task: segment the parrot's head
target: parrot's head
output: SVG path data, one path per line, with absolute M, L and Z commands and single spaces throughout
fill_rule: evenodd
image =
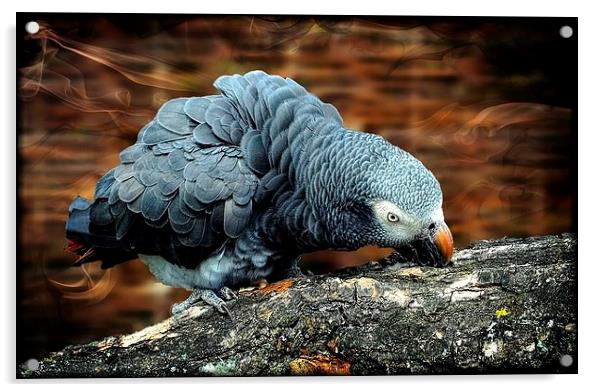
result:
M 333 187 L 338 190 L 332 198 L 331 214 L 338 215 L 327 229 L 331 231 L 335 243 L 352 244 L 351 249 L 367 245 L 392 248 L 424 265 L 445 266 L 451 261 L 453 250 L 453 241 L 451 233 L 444 220 L 442 205 L 443 198 L 440 184 L 432 173 L 418 160 L 408 153 L 391 144 L 379 136 L 364 133 L 353 138 L 360 138 L 360 143 L 348 143 L 346 153 L 338 154 L 340 171 L 331 173 L 339 187 Z M 362 146 L 354 149 L 354 145 Z

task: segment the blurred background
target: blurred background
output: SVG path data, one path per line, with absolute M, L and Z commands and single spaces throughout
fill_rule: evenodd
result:
M 575 231 L 576 151 L 577 18 L 480 18 L 233 16 L 70 14 L 18 14 L 18 207 L 18 361 L 41 356 L 66 345 L 141 329 L 168 316 L 171 303 L 183 299 L 187 293 L 158 284 L 138 260 L 104 272 L 95 265 L 70 269 L 74 257 L 65 252 L 64 226 L 69 202 L 77 195 L 92 198 L 96 181 L 118 162 L 118 152 L 135 141 L 137 132 L 166 100 L 176 97 L 214 94 L 212 83 L 219 75 L 259 70 L 291 77 L 323 100 L 337 106 L 348 128 L 377 133 L 413 154 L 435 173 L 443 187 L 445 216 L 459 248 L 479 239 L 547 234 Z M 321 252 L 304 257 L 303 268 L 319 273 L 380 258 L 388 251 L 368 248 L 351 253 Z M 41 30 L 32 36 L 22 28 L 31 20 L 38 22 Z M 572 26 L 573 36 L 565 39 L 558 33 L 563 25 Z

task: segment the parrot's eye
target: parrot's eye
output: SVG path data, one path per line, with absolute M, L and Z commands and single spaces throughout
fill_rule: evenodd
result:
M 389 212 L 387 215 L 387 220 L 390 222 L 395 223 L 399 222 L 399 218 L 396 214 Z

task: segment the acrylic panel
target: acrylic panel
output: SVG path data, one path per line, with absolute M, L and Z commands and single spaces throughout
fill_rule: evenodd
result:
M 576 251 L 577 18 L 482 17 L 106 14 L 21 13 L 17 14 L 17 151 L 18 156 L 17 299 L 17 376 L 21 378 L 532 373 L 577 373 Z

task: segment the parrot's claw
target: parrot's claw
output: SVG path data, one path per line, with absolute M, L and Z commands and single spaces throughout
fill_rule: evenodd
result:
M 231 318 L 232 318 L 231 314 L 224 300 L 217 295 L 214 291 L 210 290 L 201 290 L 201 299 L 206 303 L 216 309 L 219 313 L 226 314 Z
M 234 299 L 238 299 L 238 294 L 233 290 L 226 286 L 224 286 L 218 291 L 218 295 L 223 299 L 226 301 L 232 300 Z
M 222 301 L 220 304 L 214 306 L 217 311 L 223 314 L 225 314 L 231 319 L 233 319 L 232 315 L 230 311 L 225 302 Z
M 187 299 L 181 302 L 174 304 L 171 308 L 172 315 L 180 314 L 191 307 L 201 299 L 201 290 L 195 288 L 191 293 Z
M 214 291 L 207 289 L 194 289 L 187 299 L 179 303 L 174 304 L 171 309 L 174 316 L 190 308 L 201 300 L 211 306 L 219 312 L 223 314 L 227 314 L 230 318 L 232 318 L 231 314 L 224 300 L 217 295 Z M 220 291 L 220 294 L 222 294 L 223 287 Z M 227 288 L 229 290 L 236 295 L 233 291 Z

